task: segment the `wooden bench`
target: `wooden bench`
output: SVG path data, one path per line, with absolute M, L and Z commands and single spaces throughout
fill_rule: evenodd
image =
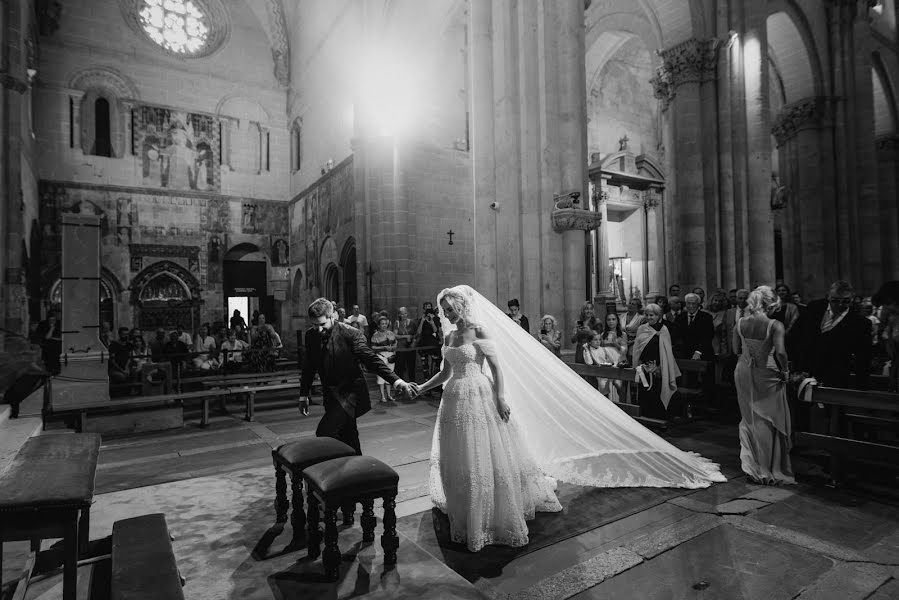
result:
M 62 538 L 64 561 L 63 586 L 63 600 L 76 600 L 77 565 L 79 552 L 86 550 L 90 523 L 90 507 L 93 500 L 96 470 L 100 445 L 100 436 L 96 434 L 50 434 L 31 438 L 23 445 L 10 466 L 0 479 L 0 578 L 2 578 L 2 546 L 4 541 L 30 540 L 32 550 L 36 555 L 42 539 Z M 33 556 L 19 585 L 23 598 L 31 573 Z
M 184 595 L 182 588 L 184 581 L 179 574 L 164 514 L 157 513 L 118 521 L 113 524 L 112 539 L 110 589 L 110 600 L 184 600 Z
M 826 412 L 826 418 L 818 431 L 794 431 L 793 444 L 826 451 L 830 457 L 830 470 L 831 484 L 835 486 L 846 482 L 848 464 L 854 460 L 874 461 L 881 464 L 894 466 L 899 463 L 899 446 L 856 439 L 856 426 L 862 425 L 879 429 L 891 435 L 894 439 L 899 432 L 899 394 L 894 393 L 823 387 L 813 389 L 810 400 L 800 396 L 799 401 L 823 406 Z

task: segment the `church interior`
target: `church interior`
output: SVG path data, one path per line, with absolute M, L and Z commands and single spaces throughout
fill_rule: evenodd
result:
M 899 41 L 896 0 L 5 0 L 0 5 L 0 268 L 0 599 L 579 598 L 899 598 L 899 292 L 899 189 Z M 507 314 L 619 408 L 675 446 L 715 461 L 728 481 L 702 489 L 592 487 L 558 482 L 563 512 L 531 520 L 531 544 L 469 552 L 446 538 L 445 519 L 430 501 L 429 460 L 441 394 L 402 397 L 367 373 L 373 409 L 357 421 L 363 452 L 400 478 L 392 498 L 340 524 L 337 560 L 326 509 L 324 559 L 313 554 L 305 528 L 318 514 L 282 444 L 316 439 L 326 385 L 316 378 L 308 417 L 297 410 L 315 299 L 333 300 L 336 320 L 363 331 L 372 347 L 389 338 L 390 369 L 419 384 L 439 370 L 439 360 L 421 350 L 422 325 L 442 288 L 468 284 Z M 795 483 L 772 487 L 746 473 L 734 324 L 760 285 L 777 291 L 786 356 L 783 386 Z M 716 329 L 706 351 L 675 338 L 677 401 L 659 415 L 640 402 L 641 369 L 631 349 L 652 307 L 693 326 L 692 297 Z M 803 327 L 822 337 L 853 319 L 864 324 L 865 350 L 847 350 L 845 380 L 815 372 Z M 603 336 L 610 316 L 619 324 L 620 358 L 589 363 L 591 335 Z

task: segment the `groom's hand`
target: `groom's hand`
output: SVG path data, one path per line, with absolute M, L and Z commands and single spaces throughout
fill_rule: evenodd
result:
M 405 396 L 410 398 L 412 397 L 411 388 L 410 384 L 399 378 L 394 384 L 394 388 L 400 390 Z
M 301 396 L 299 399 L 299 409 L 302 416 L 308 416 L 309 412 L 309 400 L 308 396 Z

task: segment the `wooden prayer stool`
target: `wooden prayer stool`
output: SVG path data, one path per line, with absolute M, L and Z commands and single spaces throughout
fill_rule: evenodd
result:
M 184 581 L 179 572 L 172 546 L 172 538 L 169 533 L 164 515 L 156 513 L 114 522 L 112 534 L 110 600 L 184 600 L 183 586 Z
M 276 478 L 276 491 L 275 506 L 277 523 L 286 522 L 289 505 L 286 492 L 286 475 L 290 474 L 291 480 L 293 510 L 291 520 L 293 536 L 290 546 L 296 547 L 300 538 L 304 535 L 306 527 L 306 515 L 304 511 L 302 490 L 304 469 L 325 461 L 355 455 L 354 449 L 341 441 L 328 437 L 314 437 L 284 444 L 273 450 L 272 454 Z M 353 510 L 348 508 L 344 513 L 344 522 L 350 525 L 353 521 Z
M 324 513 L 325 529 L 324 537 L 325 545 L 322 560 L 326 577 L 332 581 L 338 580 L 341 555 L 338 544 L 337 508 L 360 502 L 363 508 L 361 523 L 364 543 L 374 542 L 376 521 L 374 513 L 374 500 L 382 497 L 384 513 L 384 532 L 381 538 L 385 565 L 396 565 L 399 540 L 396 529 L 395 499 L 398 493 L 399 475 L 386 464 L 374 458 L 366 456 L 350 456 L 334 459 L 311 466 L 302 472 L 306 483 L 309 508 L 307 539 L 307 556 L 313 560 L 319 556 L 322 536 L 318 525 L 320 505 Z

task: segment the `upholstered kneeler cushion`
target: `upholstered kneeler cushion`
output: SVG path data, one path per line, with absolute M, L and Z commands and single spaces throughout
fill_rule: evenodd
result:
M 355 452 L 353 448 L 338 440 L 328 437 L 314 437 L 284 444 L 275 450 L 273 454 L 278 462 L 288 467 L 294 472 L 298 472 L 312 465 L 340 457 L 354 456 Z
M 374 458 L 366 456 L 347 456 L 316 464 L 305 469 L 302 474 L 314 487 L 318 489 L 326 502 L 347 498 L 366 496 L 377 496 L 383 493 L 396 492 L 399 476 L 394 470 L 384 463 Z

